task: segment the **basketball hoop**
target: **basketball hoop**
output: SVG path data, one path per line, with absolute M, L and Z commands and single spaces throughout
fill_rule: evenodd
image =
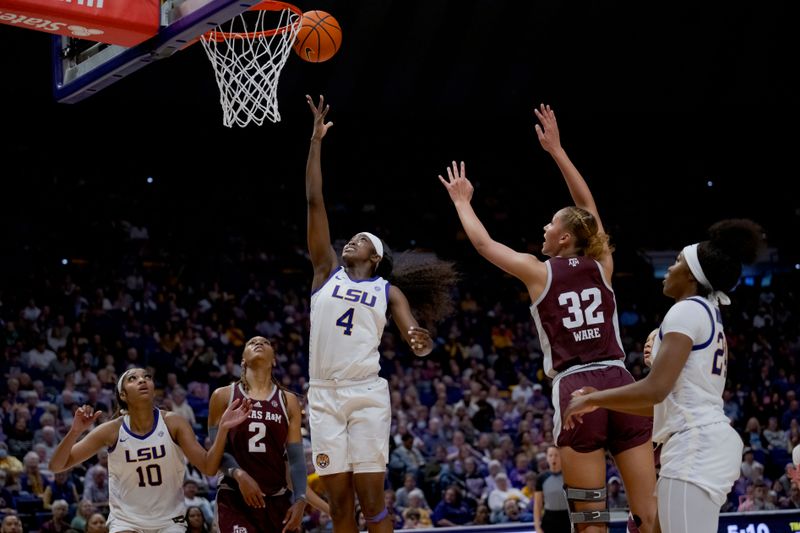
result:
M 229 128 L 236 124 L 242 128 L 252 121 L 261 126 L 266 118 L 275 123 L 280 121 L 277 98 L 277 87 L 280 74 L 286 62 L 297 33 L 302 13 L 298 8 L 285 2 L 266 0 L 237 16 L 225 25 L 221 25 L 201 36 L 201 41 L 213 68 L 220 93 L 220 101 L 223 111 L 223 124 Z M 273 18 L 266 15 L 271 12 L 279 12 L 277 27 Z M 268 19 L 273 19 L 271 27 Z

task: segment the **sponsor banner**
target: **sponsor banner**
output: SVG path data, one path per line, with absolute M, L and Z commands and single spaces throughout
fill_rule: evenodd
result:
M 128 0 L 0 0 L 0 23 L 39 31 L 129 47 L 137 44 L 155 35 L 159 29 L 160 11 L 160 0 L 137 0 L 132 2 Z

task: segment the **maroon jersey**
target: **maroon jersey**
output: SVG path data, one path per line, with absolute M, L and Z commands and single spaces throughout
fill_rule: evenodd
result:
M 583 256 L 568 258 L 554 257 L 545 262 L 547 269 L 547 282 L 543 292 L 530 308 L 536 324 L 544 356 L 544 371 L 551 378 L 574 365 L 606 360 L 621 359 L 625 357 L 620 337 L 614 292 L 604 279 L 601 265 L 592 258 Z
M 257 482 L 265 495 L 270 496 L 278 493 L 287 486 L 287 479 L 285 463 L 286 459 L 285 452 L 288 433 L 288 417 L 283 394 L 276 386 L 268 400 L 252 400 L 253 404 L 249 418 L 229 431 L 226 451 L 234 456 L 239 466 Z M 247 397 L 240 383 L 234 383 L 230 401 Z M 226 481 L 235 488 L 236 482 L 228 478 Z

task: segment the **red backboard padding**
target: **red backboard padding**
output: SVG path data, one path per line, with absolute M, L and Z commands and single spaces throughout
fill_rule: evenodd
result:
M 129 47 L 137 44 L 155 35 L 159 29 L 160 9 L 160 0 L 0 0 L 0 23 L 39 31 Z

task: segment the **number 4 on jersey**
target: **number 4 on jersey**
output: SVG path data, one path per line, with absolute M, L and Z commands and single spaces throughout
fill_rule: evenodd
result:
M 343 334 L 349 336 L 352 334 L 353 324 L 354 308 L 349 308 L 346 312 L 337 319 L 336 324 L 338 326 L 344 328 Z

